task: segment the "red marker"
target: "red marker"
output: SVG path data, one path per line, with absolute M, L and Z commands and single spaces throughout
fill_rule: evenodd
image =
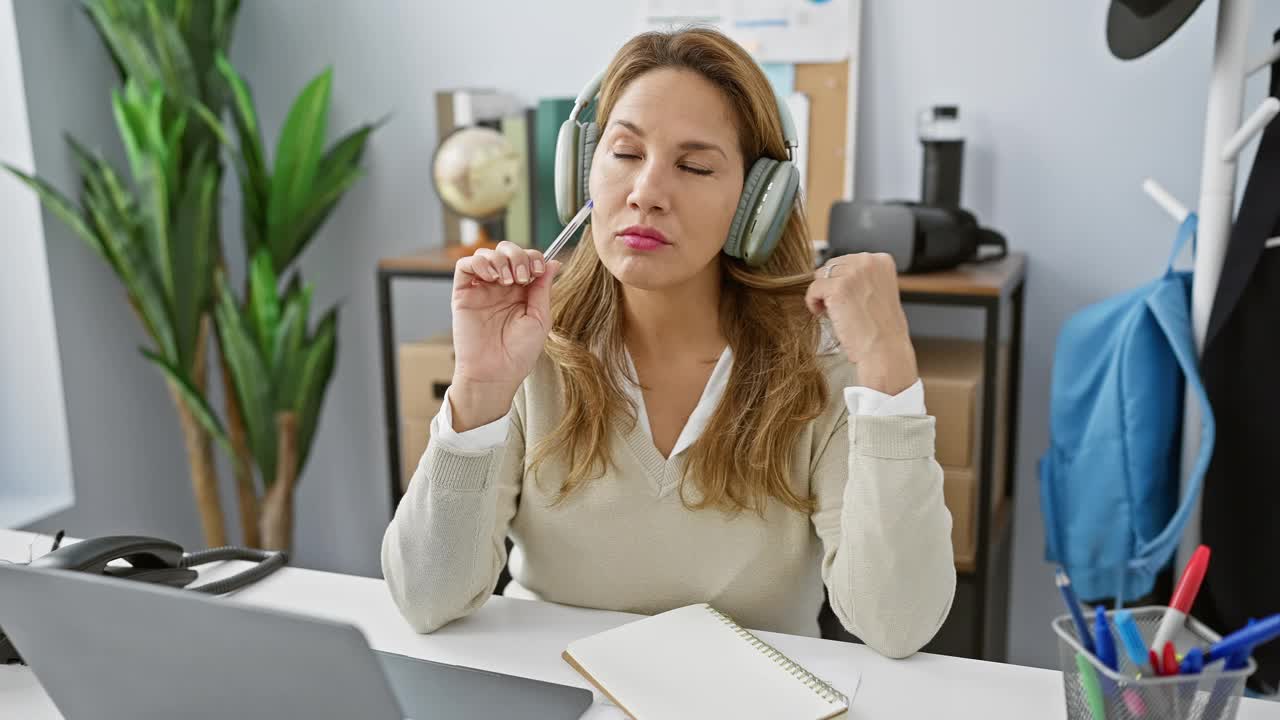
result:
M 1158 650 L 1173 639 L 1179 630 L 1185 625 L 1185 621 L 1200 587 L 1206 572 L 1210 556 L 1210 548 L 1201 544 L 1195 551 L 1184 570 L 1175 590 L 1170 606 L 1163 617 L 1152 642 L 1152 648 Z
M 1164 646 L 1163 657 L 1163 675 L 1168 676 L 1178 675 L 1179 671 L 1179 666 L 1174 647 L 1173 642 L 1166 642 Z
M 1163 666 L 1159 657 L 1154 650 L 1148 650 L 1150 665 L 1153 671 L 1154 675 L 1158 677 L 1163 675 Z

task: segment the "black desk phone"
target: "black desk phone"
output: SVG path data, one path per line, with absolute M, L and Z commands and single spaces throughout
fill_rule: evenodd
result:
M 252 583 L 270 574 L 287 562 L 287 553 L 234 547 L 222 547 L 189 553 L 172 541 L 146 536 L 108 536 L 88 539 L 59 548 L 62 532 L 54 539 L 54 550 L 29 562 L 30 567 L 86 572 L 124 579 L 156 583 L 176 588 L 184 588 L 197 579 L 198 574 L 194 567 L 212 562 L 228 560 L 242 560 L 257 561 L 256 565 L 230 577 L 192 587 L 191 591 L 212 594 L 223 594 Z M 0 664 L 23 661 L 0 628 Z M 127 565 L 110 564 L 118 560 L 125 561 Z

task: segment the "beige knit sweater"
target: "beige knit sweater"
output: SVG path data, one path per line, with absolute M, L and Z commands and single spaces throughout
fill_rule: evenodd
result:
M 835 613 L 848 630 L 885 656 L 904 657 L 931 640 L 949 612 L 955 587 L 950 514 L 943 501 L 943 473 L 934 458 L 934 419 L 929 416 L 852 416 L 843 400 L 843 389 L 855 385 L 855 368 L 839 353 L 819 356 L 831 390 L 829 406 L 799 437 L 790 470 L 796 494 L 814 496 L 817 509 L 810 517 L 773 502 L 764 514 L 690 511 L 681 504 L 677 485 L 687 454 L 660 455 L 641 423 L 616 428 L 612 438 L 614 467 L 556 508 L 550 505 L 565 469 L 557 460 L 545 461 L 535 476 L 527 471 L 527 452 L 554 428 L 562 414 L 563 387 L 551 360 L 544 354 L 514 399 L 506 444 L 476 452 L 441 442 L 438 417 L 430 441 L 382 542 L 382 569 L 396 604 L 414 630 L 428 633 L 479 608 L 491 594 L 507 557 L 504 540 L 509 534 L 514 542 L 507 595 L 581 606 L 650 614 L 706 601 L 750 628 L 816 636 L 824 582 Z

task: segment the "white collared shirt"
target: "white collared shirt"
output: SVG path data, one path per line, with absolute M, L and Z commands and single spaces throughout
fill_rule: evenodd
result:
M 922 381 L 918 378 L 910 387 L 895 396 L 860 386 L 844 388 L 845 403 L 851 416 L 926 415 Z M 730 348 L 726 347 L 716 365 L 695 408 L 687 421 L 670 453 L 671 458 L 688 449 L 700 437 L 724 393 L 731 373 L 733 354 Z M 504 444 L 509 430 L 510 413 L 488 424 L 459 433 L 454 431 L 447 389 L 441 409 L 433 426 L 438 429 L 437 440 L 456 450 L 466 452 L 480 452 Z M 625 382 L 624 389 L 635 402 L 639 423 L 652 441 L 652 434 L 641 389 L 632 382 Z M 628 350 L 626 357 L 631 373 L 635 376 L 634 365 Z

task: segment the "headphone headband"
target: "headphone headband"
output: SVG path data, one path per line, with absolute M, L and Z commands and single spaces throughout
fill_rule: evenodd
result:
M 782 127 L 783 137 L 788 154 L 788 159 L 794 160 L 795 152 L 799 145 L 798 137 L 794 121 L 785 100 L 775 92 L 774 95 Z M 572 122 L 577 122 L 579 116 L 589 103 L 596 100 L 606 71 L 601 71 L 589 81 L 576 98 L 568 120 Z

